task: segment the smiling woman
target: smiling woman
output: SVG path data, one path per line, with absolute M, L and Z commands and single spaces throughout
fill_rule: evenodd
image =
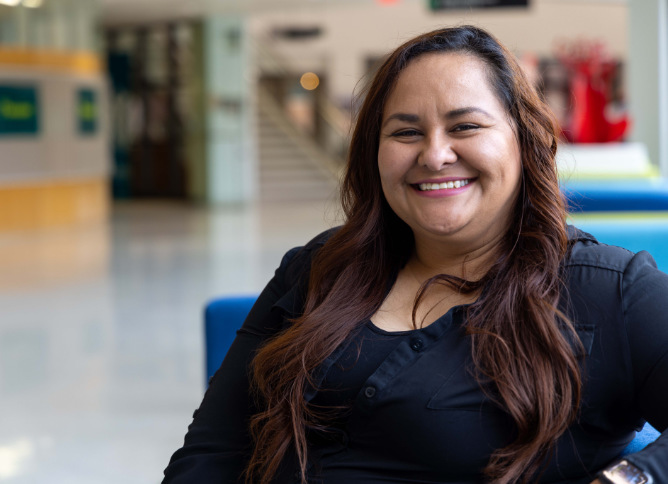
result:
M 366 94 L 353 135 L 341 194 L 346 222 L 287 254 L 246 320 L 199 408 L 182 447 L 175 453 L 165 473 L 165 483 L 215 482 L 304 483 L 535 483 L 586 484 L 598 474 L 609 482 L 668 482 L 668 438 L 665 434 L 653 445 L 618 462 L 621 453 L 645 419 L 662 432 L 668 425 L 668 277 L 656 269 L 651 256 L 601 244 L 588 234 L 567 225 L 556 170 L 557 128 L 552 115 L 525 77 L 511 53 L 485 31 L 465 25 L 426 33 L 398 47 L 380 68 Z

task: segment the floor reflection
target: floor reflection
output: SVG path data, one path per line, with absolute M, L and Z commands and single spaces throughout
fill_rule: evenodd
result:
M 0 235 L 0 387 L 0 481 L 12 484 L 37 483 L 158 483 L 171 452 L 180 445 L 191 415 L 203 393 L 202 310 L 205 301 L 220 294 L 258 292 L 269 279 L 284 252 L 337 223 L 338 215 L 332 201 L 228 208 L 204 208 L 165 202 L 124 203 L 115 205 L 110 225 L 26 234 Z

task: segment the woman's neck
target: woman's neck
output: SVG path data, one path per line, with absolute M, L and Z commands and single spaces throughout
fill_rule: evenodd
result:
M 447 274 L 471 281 L 480 280 L 492 266 L 498 257 L 499 249 L 503 236 L 494 239 L 485 241 L 479 244 L 456 245 L 448 244 L 438 240 L 430 239 L 425 240 L 416 237 L 414 252 L 407 263 L 411 270 L 418 278 L 425 280 L 438 274 Z

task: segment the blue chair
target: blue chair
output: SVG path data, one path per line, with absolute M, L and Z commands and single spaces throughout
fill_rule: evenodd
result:
M 643 428 L 637 432 L 636 436 L 632 442 L 626 447 L 622 453 L 624 455 L 640 451 L 645 447 L 656 440 L 659 436 L 660 432 L 653 427 L 647 422 Z
M 220 366 L 236 335 L 236 331 L 240 328 L 258 296 L 256 295 L 249 295 L 245 296 L 228 296 L 212 300 L 206 305 L 204 313 L 205 319 L 205 346 L 207 383 Z M 647 423 L 644 428 L 638 432 L 635 438 L 624 451 L 623 455 L 639 451 L 658 437 L 659 432 Z
M 656 211 L 668 211 L 668 180 L 661 178 L 644 178 L 642 179 L 574 181 L 562 183 L 561 190 L 566 199 L 570 210 L 575 213 L 582 212 L 601 212 Z
M 227 296 L 212 300 L 206 304 L 204 313 L 205 329 L 205 355 L 206 375 L 207 383 L 220 366 L 236 335 L 236 331 L 240 328 L 257 298 L 257 295 L 246 295 L 244 296 Z

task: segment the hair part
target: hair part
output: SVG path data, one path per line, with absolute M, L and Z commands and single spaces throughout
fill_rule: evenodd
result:
M 495 401 L 512 417 L 517 429 L 515 441 L 493 453 L 484 471 L 493 484 L 528 482 L 546 465 L 556 442 L 576 417 L 580 400 L 581 380 L 576 352 L 579 341 L 571 322 L 557 308 L 562 291 L 561 264 L 567 252 L 564 204 L 559 190 L 555 159 L 558 136 L 557 121 L 529 83 L 513 55 L 487 32 L 471 25 L 433 31 L 409 40 L 386 58 L 367 90 L 349 148 L 347 170 L 341 188 L 341 202 L 347 221 L 313 257 L 304 312 L 286 330 L 265 344 L 257 353 L 252 364 L 253 383 L 264 409 L 252 418 L 251 429 L 256 444 L 246 471 L 247 482 L 269 483 L 286 457 L 294 452 L 305 483 L 307 460 L 307 428 L 326 428 L 326 416 L 306 403 L 304 393 L 313 383 L 313 374 L 327 357 L 382 305 L 387 283 L 406 262 L 414 247 L 412 230 L 391 210 L 382 192 L 377 163 L 380 130 L 385 103 L 399 75 L 412 60 L 428 53 L 454 53 L 476 56 L 487 65 L 490 84 L 507 111 L 516 131 L 522 162 L 522 192 L 515 206 L 514 221 L 501 243 L 498 259 L 480 281 L 467 281 L 443 274 L 426 282 L 416 298 L 416 309 L 425 290 L 433 283 L 443 283 L 470 293 L 484 289 L 476 302 L 469 307 L 466 329 L 472 343 L 472 354 L 479 379 L 492 382 Z

